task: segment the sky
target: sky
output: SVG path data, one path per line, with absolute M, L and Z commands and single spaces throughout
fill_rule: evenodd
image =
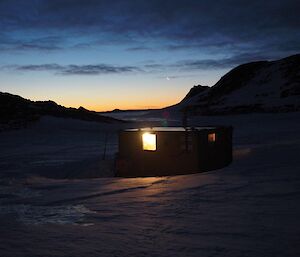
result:
M 278 59 L 300 52 L 300 0 L 249 1 L 235 0 L 184 0 L 180 1 L 172 0 L 58 0 L 0 0 L 0 91 L 16 94 L 34 100 L 51 100 L 68 107 L 77 107 L 82 106 L 88 109 L 99 111 L 112 110 L 116 108 L 127 109 L 161 108 L 179 102 L 193 86 L 198 84 L 212 86 L 229 70 L 240 64 L 252 61 Z

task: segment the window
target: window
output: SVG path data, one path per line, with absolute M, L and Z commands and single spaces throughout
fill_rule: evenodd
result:
M 215 142 L 216 140 L 216 133 L 209 133 L 208 136 L 208 142 Z
M 143 150 L 150 151 L 156 151 L 156 134 L 154 134 L 146 132 L 142 136 Z

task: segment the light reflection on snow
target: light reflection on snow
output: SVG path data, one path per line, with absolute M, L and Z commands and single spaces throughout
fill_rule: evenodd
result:
M 20 205 L 16 205 L 0 206 L 0 215 L 11 215 L 16 216 L 16 220 L 24 224 L 29 225 L 57 224 L 74 224 L 86 226 L 93 224 L 89 224 L 83 223 L 83 217 L 88 214 L 95 213 L 82 205 L 78 205 L 70 206 L 72 205 L 62 206 L 35 206 L 22 204 Z
M 246 157 L 250 154 L 251 154 L 252 150 L 252 148 L 248 147 L 244 148 L 238 148 L 233 150 L 233 156 L 236 160 L 237 159 L 241 158 Z

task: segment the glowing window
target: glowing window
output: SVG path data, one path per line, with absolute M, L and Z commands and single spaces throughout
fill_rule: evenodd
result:
M 209 133 L 208 136 L 208 142 L 215 142 L 216 140 L 216 134 L 214 133 Z
M 156 134 L 146 133 L 145 132 L 142 136 L 143 146 L 143 150 L 152 151 L 156 151 Z

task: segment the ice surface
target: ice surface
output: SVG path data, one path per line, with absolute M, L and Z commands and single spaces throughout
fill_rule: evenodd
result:
M 0 133 L 0 257 L 41 257 L 64 256 L 68 257 L 105 256 L 258 256 L 266 257 L 300 256 L 300 157 L 300 113 L 288 113 L 284 114 L 259 114 L 213 117 L 198 117 L 190 120 L 191 125 L 234 125 L 234 160 L 231 165 L 223 169 L 205 173 L 183 176 L 127 179 L 118 178 L 85 178 L 103 172 L 108 177 L 102 159 L 105 130 L 110 132 L 107 160 L 114 155 L 117 148 L 117 127 L 103 127 L 98 124 L 58 119 L 47 119 L 30 129 Z M 79 179 L 81 174 L 85 179 Z

